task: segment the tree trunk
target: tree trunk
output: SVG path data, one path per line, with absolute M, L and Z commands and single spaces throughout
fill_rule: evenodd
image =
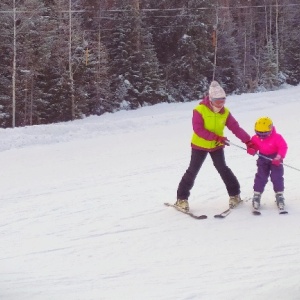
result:
M 74 86 L 73 72 L 72 63 L 72 3 L 71 1 L 73 0 L 69 0 L 69 74 L 70 84 L 71 102 L 71 120 L 74 120 L 75 118 L 75 105 Z

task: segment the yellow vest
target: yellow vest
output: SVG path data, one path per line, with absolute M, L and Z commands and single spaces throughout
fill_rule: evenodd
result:
M 201 114 L 204 122 L 204 128 L 209 131 L 214 133 L 219 136 L 223 136 L 223 133 L 227 119 L 229 114 L 229 110 L 225 107 L 224 108 L 224 113 L 220 114 L 221 113 L 216 113 L 214 112 L 205 105 L 198 104 L 200 105 L 196 106 L 194 110 L 195 110 Z M 210 141 L 203 138 L 199 136 L 194 132 L 193 134 L 191 143 L 196 146 L 201 147 L 199 148 L 211 149 L 215 148 L 217 145 L 215 140 Z

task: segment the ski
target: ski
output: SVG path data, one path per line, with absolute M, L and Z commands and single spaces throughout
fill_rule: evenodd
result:
M 253 209 L 252 214 L 255 215 L 261 215 L 261 212 L 259 210 L 255 209 Z M 287 211 L 283 209 L 279 209 L 279 214 L 288 214 L 288 211 Z
M 289 212 L 284 209 L 279 209 L 279 214 L 289 214 L 287 213 Z
M 166 206 L 175 208 L 176 210 L 180 212 L 190 216 L 191 217 L 195 219 L 205 219 L 208 217 L 205 215 L 196 215 L 189 211 L 182 210 L 178 207 L 173 204 L 168 203 L 164 203 L 165 206 L 166 204 Z
M 214 215 L 214 218 L 224 218 L 228 216 L 231 212 L 233 208 L 237 207 L 245 201 L 249 201 L 246 199 L 247 200 L 242 199 L 236 206 L 232 208 L 230 207 L 222 212 L 218 214 Z
M 229 208 L 219 214 L 214 215 L 214 218 L 224 218 L 230 214 L 231 213 L 231 209 Z
M 261 212 L 257 209 L 253 209 L 252 214 L 255 215 L 261 215 Z

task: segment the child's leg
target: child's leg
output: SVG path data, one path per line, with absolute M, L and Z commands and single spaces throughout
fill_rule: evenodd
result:
M 254 188 L 254 192 L 264 193 L 263 192 L 265 187 L 268 181 L 268 178 L 270 174 L 270 168 L 271 162 L 261 157 L 260 156 L 257 160 L 257 172 L 255 176 L 253 190 Z
M 283 165 L 276 166 L 272 165 L 271 166 L 271 172 L 270 177 L 271 181 L 273 184 L 273 188 L 275 193 L 284 191 L 284 179 L 283 174 L 284 176 L 284 170 Z

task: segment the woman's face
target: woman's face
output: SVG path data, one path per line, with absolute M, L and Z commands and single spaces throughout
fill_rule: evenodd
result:
M 224 107 L 226 98 L 212 98 L 211 101 L 212 105 L 217 108 L 219 109 Z

